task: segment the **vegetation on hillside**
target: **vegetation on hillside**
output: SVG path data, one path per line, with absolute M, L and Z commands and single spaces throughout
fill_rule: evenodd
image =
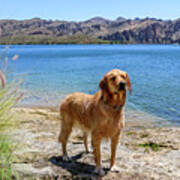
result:
M 54 37 L 41 35 L 38 35 L 34 36 L 18 36 L 8 37 L 4 37 L 0 39 L 0 44 L 36 44 L 107 44 L 114 43 L 116 42 L 111 41 L 113 42 L 107 40 L 103 40 L 89 36 L 83 35 L 66 36 L 60 37 Z M 117 43 L 121 43 L 117 41 L 116 43 Z

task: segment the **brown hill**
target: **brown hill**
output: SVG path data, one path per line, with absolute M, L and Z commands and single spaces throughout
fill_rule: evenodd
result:
M 45 20 L 37 18 L 26 20 L 0 20 L 0 44 L 9 43 L 25 44 L 34 43 L 99 43 L 112 42 L 121 43 L 130 43 L 161 44 L 180 43 L 180 18 L 176 20 L 162 20 L 151 18 L 141 19 L 137 18 L 133 20 L 120 17 L 113 21 L 99 17 L 95 17 L 86 21 L 78 22 L 72 22 L 56 20 Z

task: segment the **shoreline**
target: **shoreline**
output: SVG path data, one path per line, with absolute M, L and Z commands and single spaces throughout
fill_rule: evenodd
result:
M 158 117 L 154 115 L 140 110 L 136 110 L 129 108 L 126 107 L 125 110 L 125 124 L 127 124 L 127 127 L 132 128 L 150 128 L 169 127 L 180 127 L 180 125 L 175 124 L 171 123 L 164 119 L 160 117 Z M 31 105 L 33 106 L 29 105 L 27 106 L 18 106 L 14 108 L 12 108 L 16 111 L 21 111 L 21 110 L 29 112 L 34 111 L 34 113 L 38 112 L 37 113 L 42 111 L 43 113 L 48 115 L 49 112 L 58 113 L 59 115 L 59 111 L 60 105 L 59 106 L 55 105 L 54 106 L 50 105 L 46 106 L 36 105 L 38 106 Z M 60 118 L 60 115 L 59 116 Z
M 176 43 L 165 43 L 167 44 L 159 43 L 119 43 L 107 42 L 109 43 L 105 42 L 107 43 L 61 43 L 47 44 L 43 43 L 45 44 L 40 43 L 38 44 L 36 43 L 32 44 L 34 43 L 27 44 L 19 43 L 21 44 L 11 43 L 0 43 L 0 46 L 10 46 L 8 45 L 22 46 L 24 45 L 29 46 L 34 45 L 32 46 L 36 45 L 34 46 L 42 45 L 46 46 L 49 45 L 47 46 L 60 45 L 68 45 L 66 46 L 71 45 L 116 45 L 114 46 L 119 45 L 147 45 L 151 46 L 152 44 L 152 46 L 156 45 L 159 46 L 157 45 L 167 46 L 169 45 L 180 46 L 180 44 Z

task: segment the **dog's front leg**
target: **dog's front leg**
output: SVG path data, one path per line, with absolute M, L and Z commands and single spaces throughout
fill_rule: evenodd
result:
M 102 138 L 98 136 L 98 132 L 96 135 L 96 133 L 92 133 L 92 144 L 93 150 L 95 161 L 96 166 L 95 173 L 99 174 L 101 176 L 105 175 L 105 173 L 101 166 L 101 153 L 100 149 L 101 143 Z
M 120 130 L 118 130 L 118 132 L 112 137 L 111 138 L 111 161 L 110 168 L 112 168 L 115 162 L 116 154 L 117 144 L 118 146 L 120 134 Z

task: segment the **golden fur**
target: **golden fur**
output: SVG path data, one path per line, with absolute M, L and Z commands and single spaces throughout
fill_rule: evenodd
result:
M 128 89 L 131 93 L 131 85 L 128 73 L 115 69 L 105 74 L 104 78 L 99 82 L 100 90 L 93 95 L 77 92 L 70 95 L 65 98 L 61 105 L 60 112 L 62 116 L 62 125 L 59 137 L 59 141 L 62 145 L 63 156 L 67 156 L 66 147 L 67 141 L 70 134 L 72 130 L 73 126 L 77 125 L 81 128 L 84 133 L 84 142 L 86 151 L 88 151 L 87 139 L 87 135 L 90 131 L 91 134 L 93 151 L 95 158 L 96 167 L 100 168 L 101 159 L 100 150 L 100 145 L 103 138 L 110 138 L 111 142 L 111 163 L 110 167 L 114 166 L 116 150 L 119 140 L 120 132 L 124 125 L 124 107 L 126 99 L 126 92 Z

